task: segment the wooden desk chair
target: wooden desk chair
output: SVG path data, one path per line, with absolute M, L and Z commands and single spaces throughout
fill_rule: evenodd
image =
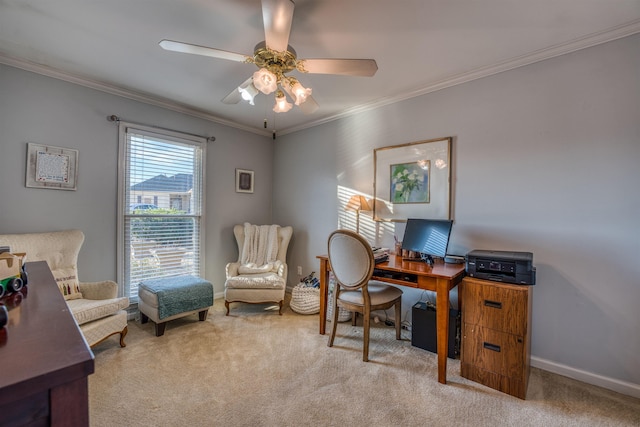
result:
M 363 345 L 363 361 L 368 362 L 368 356 L 370 328 L 370 315 L 373 310 L 384 310 L 394 307 L 395 315 L 396 339 L 401 340 L 401 301 L 402 291 L 395 287 L 379 283 L 369 283 L 374 269 L 375 262 L 371 247 L 365 239 L 358 234 L 347 230 L 336 230 L 328 238 L 328 256 L 337 284 L 334 290 L 332 329 L 327 346 L 332 347 L 336 333 L 338 318 L 338 307 L 363 315 L 364 340 Z

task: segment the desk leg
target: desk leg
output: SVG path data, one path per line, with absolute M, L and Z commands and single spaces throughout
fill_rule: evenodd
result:
M 327 309 L 328 293 L 329 271 L 329 264 L 327 259 L 320 259 L 320 299 L 319 328 L 319 332 L 321 335 L 325 335 L 326 321 Z
M 449 281 L 438 277 L 436 285 L 436 306 L 437 340 L 438 374 L 438 381 L 443 384 L 446 384 L 447 357 L 448 351 L 449 317 L 449 306 L 450 302 L 449 293 Z

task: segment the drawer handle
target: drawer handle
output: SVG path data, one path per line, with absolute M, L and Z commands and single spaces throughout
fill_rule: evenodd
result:
M 495 351 L 496 352 L 500 352 L 501 350 L 500 346 L 486 342 L 484 342 L 483 345 L 483 347 L 489 350 Z
M 484 300 L 484 305 L 492 308 L 501 309 L 502 307 L 502 303 L 500 302 L 488 300 Z

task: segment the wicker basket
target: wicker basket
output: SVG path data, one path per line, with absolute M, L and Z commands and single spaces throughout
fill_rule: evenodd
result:
M 291 309 L 297 313 L 302 314 L 315 314 L 319 313 L 320 307 L 320 291 L 318 288 L 306 286 L 304 283 L 300 283 L 293 288 L 290 304 Z
M 345 322 L 351 320 L 352 316 L 351 312 L 342 308 L 343 307 L 338 307 L 338 322 Z M 327 309 L 327 320 L 332 322 L 333 318 L 333 293 L 329 294 Z

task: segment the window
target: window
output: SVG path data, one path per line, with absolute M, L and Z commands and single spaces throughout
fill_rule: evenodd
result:
M 118 278 L 124 294 L 133 302 L 138 301 L 138 286 L 143 280 L 189 274 L 203 277 L 203 210 L 204 202 L 203 193 L 205 149 L 206 139 L 178 133 L 120 123 L 120 146 L 118 240 Z

